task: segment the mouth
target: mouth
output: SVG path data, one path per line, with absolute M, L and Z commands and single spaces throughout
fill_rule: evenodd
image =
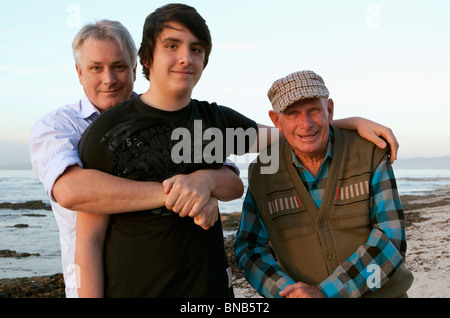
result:
M 107 94 L 113 94 L 118 92 L 122 89 L 118 88 L 120 89 L 109 90 L 105 90 L 99 91 L 100 93 Z
M 193 75 L 194 73 L 194 72 L 186 70 L 181 70 L 177 71 L 173 71 L 173 73 L 181 75 Z
M 298 135 L 301 139 L 306 140 L 310 140 L 314 138 L 316 135 L 317 137 L 318 132 L 317 130 L 314 134 L 306 135 Z

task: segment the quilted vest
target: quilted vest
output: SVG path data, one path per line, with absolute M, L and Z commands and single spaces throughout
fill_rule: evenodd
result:
M 256 201 L 273 246 L 283 270 L 295 280 L 314 285 L 318 284 L 328 277 L 336 268 L 353 254 L 360 246 L 365 245 L 372 229 L 369 215 L 370 205 L 370 193 L 369 189 L 372 173 L 387 152 L 358 136 L 356 132 L 334 128 L 335 137 L 334 152 L 320 209 L 315 204 L 292 163 L 292 148 L 284 138 L 275 146 L 279 147 L 279 168 L 277 174 L 260 174 L 260 168 L 265 165 L 258 160 L 249 167 L 249 188 Z M 406 295 L 406 291 L 412 283 L 412 275 L 402 264 L 386 284 L 368 296 L 383 297 L 400 297 Z

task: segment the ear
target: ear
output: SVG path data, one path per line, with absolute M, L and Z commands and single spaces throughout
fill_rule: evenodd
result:
M 75 65 L 76 69 L 80 84 L 83 85 L 82 81 L 83 75 L 82 76 L 82 71 L 81 66 L 80 68 L 76 62 Z
M 133 80 L 135 83 L 136 79 L 136 74 L 137 62 L 133 69 Z
M 333 120 L 334 112 L 334 101 L 332 99 L 328 99 L 327 104 L 328 115 L 329 121 L 330 126 Z
M 269 113 L 269 117 L 270 117 L 272 121 L 276 128 L 277 127 L 279 130 L 281 134 L 281 128 L 279 124 L 279 116 L 280 114 L 272 110 L 270 110 Z

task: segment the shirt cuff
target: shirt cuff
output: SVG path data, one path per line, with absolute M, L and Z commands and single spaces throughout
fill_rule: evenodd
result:
M 76 155 L 67 154 L 67 153 L 57 156 L 47 165 L 43 182 L 44 187 L 47 195 L 52 202 L 57 202 L 53 195 L 52 191 L 55 183 L 58 178 L 64 173 L 67 168 L 74 165 L 78 165 L 82 168 L 82 163 L 78 156 L 78 152 L 76 152 Z

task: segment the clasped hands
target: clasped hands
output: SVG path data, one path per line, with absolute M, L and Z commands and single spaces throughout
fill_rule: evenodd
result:
M 290 298 L 324 298 L 323 294 L 322 294 L 317 286 L 311 285 L 301 282 L 297 282 L 297 283 L 290 285 L 289 285 L 279 293 L 281 297 Z
M 165 202 L 166 208 L 174 212 L 179 214 L 180 217 L 191 217 L 194 219 L 194 223 L 206 230 L 207 230 L 215 224 L 218 219 L 218 200 L 211 196 L 212 188 L 211 184 L 204 179 L 190 175 L 179 174 L 167 179 L 162 183 L 164 192 L 167 196 Z

